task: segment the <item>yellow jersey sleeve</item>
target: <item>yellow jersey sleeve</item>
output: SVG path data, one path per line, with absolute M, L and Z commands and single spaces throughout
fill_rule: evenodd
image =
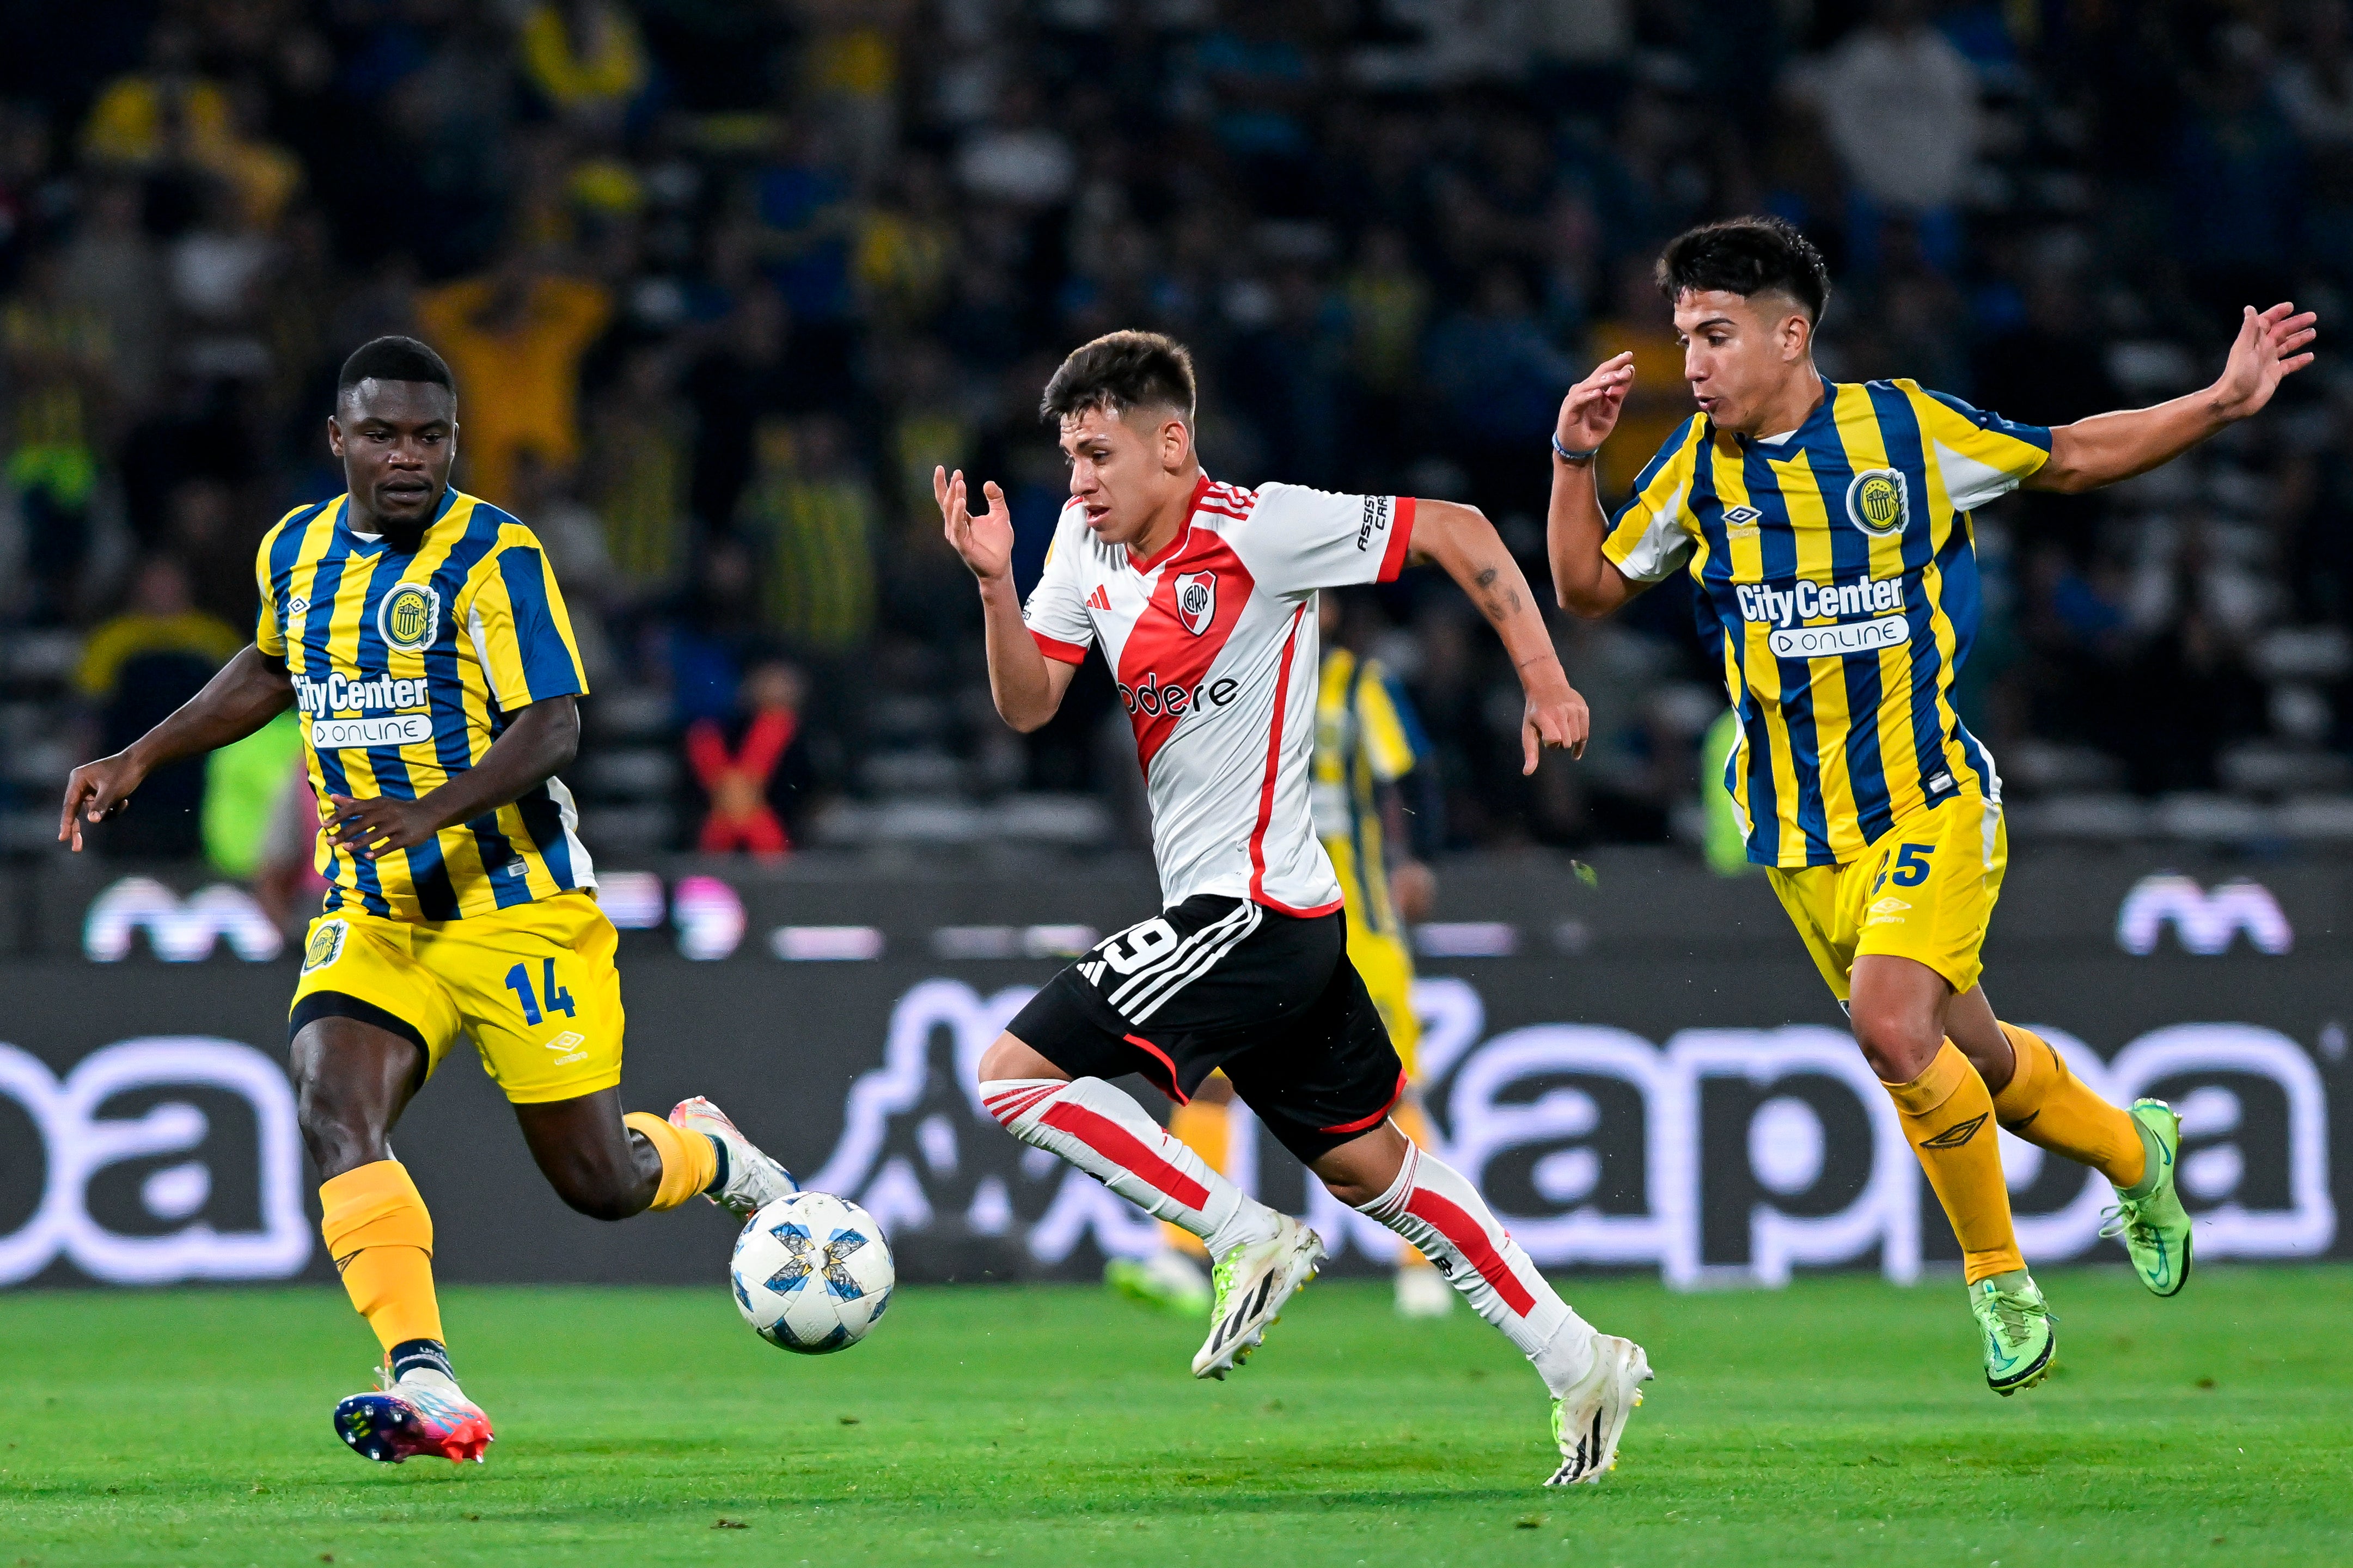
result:
M 1603 554 L 1630 581 L 1646 584 L 1661 581 L 1681 567 L 1691 554 L 1697 539 L 1698 522 L 1688 503 L 1698 454 L 1704 434 L 1704 419 L 1694 414 L 1670 437 L 1638 475 L 1631 498 L 1609 528 L 1603 543 Z
M 460 615 L 486 683 L 499 706 L 510 712 L 553 697 L 587 693 L 588 687 L 563 598 L 539 542 L 527 528 L 512 524 L 504 530 L 500 547 L 476 568 Z
M 1376 781 L 1392 784 L 1412 771 L 1419 758 L 1404 720 L 1389 689 L 1386 673 L 1377 662 L 1368 659 L 1356 685 L 1357 730 L 1364 754 Z
M 1930 457 L 1936 464 L 1953 509 L 1966 512 L 2011 491 L 2050 460 L 2052 433 L 2049 427 L 2016 423 L 1948 395 L 1926 390 L 1909 379 L 1894 382 L 1913 405 Z
M 272 579 L 271 556 L 283 530 L 293 518 L 311 508 L 298 507 L 290 511 L 264 534 L 255 555 L 255 571 L 259 606 L 254 643 L 262 654 L 283 659 L 287 650 L 284 628 L 279 617 L 277 600 Z

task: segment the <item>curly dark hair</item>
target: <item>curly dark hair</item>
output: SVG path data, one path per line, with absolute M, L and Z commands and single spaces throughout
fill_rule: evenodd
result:
M 1191 353 L 1177 341 L 1157 332 L 1124 329 L 1098 338 L 1071 352 L 1050 379 L 1041 398 L 1040 416 L 1051 423 L 1098 408 L 1117 416 L 1133 407 L 1173 408 L 1189 421 L 1194 417 L 1197 391 Z
M 1715 222 L 1688 229 L 1667 244 L 1653 270 L 1657 287 L 1671 303 L 1685 291 L 1727 291 L 1746 298 L 1766 291 L 1783 291 L 1798 301 L 1813 323 L 1820 324 L 1831 291 L 1828 270 L 1820 252 L 1796 226 L 1778 217 L 1752 216 Z

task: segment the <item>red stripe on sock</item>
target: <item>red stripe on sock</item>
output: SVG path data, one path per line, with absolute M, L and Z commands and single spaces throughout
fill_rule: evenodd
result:
M 1048 1088 L 1002 1097 L 988 1105 L 991 1111 L 1002 1124 L 1008 1126 L 1036 1105 L 1058 1092 L 1062 1086 L 1058 1084 Z
M 1516 1315 L 1525 1317 L 1535 1305 L 1533 1295 L 1510 1269 L 1480 1225 L 1464 1210 L 1430 1189 L 1418 1186 L 1409 1194 L 1405 1211 L 1432 1226 L 1471 1262 Z
M 1049 1109 L 1041 1119 L 1044 1124 L 1071 1135 L 1098 1153 L 1147 1182 L 1168 1196 L 1196 1211 L 1206 1211 L 1209 1194 L 1205 1187 L 1157 1154 L 1116 1122 L 1084 1107 L 1062 1100 Z

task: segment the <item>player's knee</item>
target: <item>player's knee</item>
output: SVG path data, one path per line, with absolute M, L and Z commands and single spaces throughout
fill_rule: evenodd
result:
M 1941 1035 L 1898 1010 L 1857 1006 L 1853 1010 L 1852 1021 L 1854 1037 L 1870 1067 L 1883 1083 L 1911 1083 L 1928 1068 L 1943 1041 Z
M 333 1084 L 316 1077 L 305 1077 L 297 1083 L 298 1123 L 307 1152 L 322 1173 L 338 1174 L 362 1164 L 390 1158 L 382 1132 L 361 1106 L 347 1096 L 337 1093 Z
M 1026 1043 L 1008 1032 L 1001 1033 L 982 1056 L 977 1069 L 977 1080 L 983 1083 L 998 1080 L 1065 1079 L 1070 1076 L 1054 1067 Z

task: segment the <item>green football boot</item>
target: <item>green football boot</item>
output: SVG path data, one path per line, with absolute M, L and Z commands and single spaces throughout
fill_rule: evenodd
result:
M 2005 1397 L 2042 1382 L 2048 1373 L 2055 1349 L 2054 1319 L 2028 1272 L 2017 1269 L 1983 1279 L 1969 1288 L 1970 1305 L 1984 1335 L 1987 1381 L 1994 1392 Z
M 2143 1181 L 2132 1189 L 2118 1189 L 2119 1205 L 2104 1211 L 2100 1236 L 2121 1237 L 2142 1283 L 2158 1297 L 2172 1297 L 2181 1289 L 2190 1274 L 2192 1222 L 2179 1200 L 2176 1182 L 2179 1140 L 2179 1118 L 2164 1100 L 2145 1099 L 2135 1101 L 2129 1112 L 2140 1131 L 2148 1163 Z

